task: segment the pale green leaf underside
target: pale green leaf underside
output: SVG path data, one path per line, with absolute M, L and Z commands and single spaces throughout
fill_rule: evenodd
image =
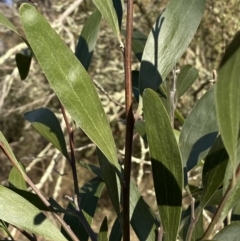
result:
M 0 24 L 1 24 L 13 31 L 17 34 L 20 35 L 14 25 L 1 13 L 0 14 Z
M 171 0 L 170 2 L 155 23 L 148 37 L 143 54 L 140 71 L 140 92 L 142 93 L 145 88 L 151 88 L 156 90 L 165 79 L 186 49 L 193 37 L 201 20 L 203 13 L 205 4 L 205 0 L 186 0 L 182 1 L 176 0 Z
M 112 30 L 117 37 L 119 42 L 121 43 L 120 35 L 120 31 L 119 27 L 118 18 L 114 7 L 113 2 L 112 0 L 93 0 L 94 3 L 98 9 L 101 13 L 103 17 L 112 29 Z

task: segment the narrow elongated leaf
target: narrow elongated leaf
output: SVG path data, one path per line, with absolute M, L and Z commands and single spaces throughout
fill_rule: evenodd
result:
M 36 9 L 36 8 L 28 4 L 22 4 L 20 8 L 20 15 L 23 27 L 27 38 L 38 61 L 52 87 L 62 103 L 71 116 L 89 137 L 99 148 L 103 152 L 114 167 L 119 170 L 116 148 L 109 124 L 98 96 L 92 81 L 85 69 L 67 46 Z
M 168 115 L 164 106 L 157 94 L 152 90 L 148 89 L 144 92 L 143 99 L 143 105 L 145 121 L 145 126 L 151 159 L 154 184 L 159 212 L 164 231 L 164 240 L 169 241 L 176 240 L 181 214 L 182 193 L 183 181 L 183 172 L 181 158 L 179 150 Z
M 132 50 L 135 55 L 140 62 L 142 58 L 142 56 L 147 39 L 147 36 L 141 32 L 139 31 L 133 31 L 132 38 Z
M 223 57 L 220 63 L 219 69 L 220 68 L 221 68 L 227 61 L 235 52 L 239 48 L 240 36 L 240 31 L 238 31 L 235 35 L 233 39 L 229 45 L 228 45 Z
M 232 241 L 237 241 L 239 240 L 240 232 L 240 222 L 234 222 L 232 223 L 221 230 L 214 236 L 214 240 L 225 241 L 227 240 Z
M 98 241 L 108 241 L 107 232 L 108 234 L 108 228 L 107 217 L 105 217 L 101 225 L 99 235 L 98 237 Z
M 75 54 L 81 63 L 85 68 L 87 71 L 90 64 L 97 40 L 100 24 L 102 16 L 100 12 L 97 9 L 89 18 L 85 23 L 78 41 Z
M 203 209 L 205 206 L 211 199 L 214 194 L 218 189 L 223 182 L 224 176 L 228 161 L 228 156 L 226 151 L 222 142 L 221 136 L 219 136 L 216 140 L 209 152 L 208 156 L 207 156 L 204 164 L 202 177 L 203 187 L 203 191 L 201 196 L 201 200 L 200 204 Z
M 240 221 L 240 202 L 239 200 L 232 210 L 231 215 L 231 221 Z
M 132 86 L 133 94 L 137 102 L 139 102 L 139 71 L 132 71 Z
M 100 165 L 101 170 L 101 174 L 104 181 L 110 198 L 112 202 L 114 208 L 118 216 L 120 215 L 120 205 L 119 207 L 120 199 L 120 191 L 121 193 L 120 187 L 118 184 L 116 174 L 114 170 L 114 168 L 109 162 L 104 154 L 98 149 L 97 148 L 97 153 Z
M 15 187 L 19 189 L 24 190 L 25 190 L 26 192 L 27 188 L 26 182 L 21 174 L 17 169 L 17 168 L 13 166 L 9 174 L 8 181 L 9 185 L 13 187 Z M 23 163 L 19 163 L 19 164 L 22 168 L 24 171 L 24 166 L 21 164 Z
M 94 3 L 98 9 L 101 13 L 103 17 L 112 29 L 113 33 L 117 36 L 119 43 L 121 43 L 120 32 L 119 26 L 118 17 L 115 10 L 113 2 L 113 0 L 93 0 Z
M 123 0 L 111 0 L 113 1 L 113 5 L 115 9 L 117 15 L 118 21 L 119 29 L 121 29 L 122 22 L 123 12 Z
M 0 130 L 0 141 L 1 147 L 12 163 L 13 166 L 17 168 L 16 169 L 20 172 L 24 179 L 25 180 L 26 175 L 24 170 L 23 170 L 21 165 L 17 160 L 14 154 L 13 153 L 11 148 L 9 144 L 4 136 Z
M 10 190 L 16 193 L 22 197 L 27 200 L 38 209 L 42 211 L 49 211 L 49 208 L 44 205 L 41 199 L 35 194 L 28 191 L 27 191 L 12 187 L 8 187 Z M 61 207 L 58 203 L 51 198 L 47 201 L 49 201 L 51 205 L 54 209 L 55 212 L 61 213 L 65 213 L 69 212 L 67 211 Z
M 8 236 L 13 240 L 14 240 L 14 239 L 11 234 L 11 233 L 8 229 L 8 223 L 7 225 L 4 221 L 0 220 L 0 230 L 2 234 L 2 236 Z M 5 237 L 1 237 L 3 238 Z
M 1 219 L 13 225 L 23 229 L 30 232 L 40 235 L 47 240 L 53 240 L 66 241 L 66 240 L 59 230 L 52 224 L 42 212 L 30 203 L 28 201 L 6 187 L 0 186 L 0 215 Z
M 214 88 L 209 89 L 195 105 L 193 109 L 186 119 L 183 126 L 182 131 L 180 135 L 179 145 L 181 152 L 183 163 L 187 171 L 191 170 L 197 163 L 205 157 L 216 138 L 218 133 L 218 128 L 214 100 Z
M 178 76 L 177 75 L 176 86 L 176 94 L 178 100 L 192 85 L 196 80 L 198 76 L 198 72 L 196 68 L 191 66 L 192 65 L 185 65 L 181 70 Z
M 236 162 L 234 163 L 233 163 L 229 161 L 226 169 L 224 178 L 223 183 L 223 192 L 225 193 L 229 186 L 229 184 L 233 177 L 233 173 L 235 176 L 235 172 L 234 174 L 233 170 L 237 170 L 237 169 L 240 164 L 240 142 L 238 142 L 238 146 Z
M 95 214 L 96 209 L 100 195 L 101 195 L 104 184 L 100 178 L 96 177 L 87 183 L 80 189 L 81 207 L 86 218 L 86 219 L 91 226 L 92 223 L 94 214 Z M 65 214 L 64 219 L 66 222 L 71 228 L 78 238 L 82 241 L 87 241 L 89 237 L 89 236 L 86 230 L 78 217 L 67 214 Z M 71 239 L 64 229 L 60 230 L 68 240 L 72 240 Z M 70 210 L 75 211 L 75 208 L 72 203 L 69 203 L 68 208 Z
M 140 240 L 150 240 L 155 241 L 155 236 L 156 236 L 155 232 L 159 224 L 150 208 L 149 207 L 143 199 L 136 185 L 133 181 L 131 181 L 130 186 L 131 197 L 130 202 L 130 212 L 131 224 L 133 228 L 139 239 Z M 117 217 L 114 223 L 112 230 L 110 234 L 109 240 L 114 241 L 121 240 L 122 234 L 121 229 L 121 225 L 119 219 L 119 217 Z M 99 167 L 90 167 L 90 171 L 91 169 L 95 174 L 99 173 L 100 170 L 95 170 Z M 101 167 L 103 171 L 104 169 L 105 175 L 109 175 L 108 169 L 105 169 L 103 165 L 102 167 Z M 111 183 L 110 184 L 109 181 L 105 183 L 109 186 Z M 118 203 L 116 201 L 116 204 L 118 208 Z M 145 220 L 141 223 L 140 220 Z M 107 181 L 110 178 L 108 177 Z M 101 156 L 98 158 L 102 158 Z M 100 162 L 102 161 L 104 160 L 100 160 Z M 114 192 L 114 190 L 111 191 Z
M 238 40 L 238 49 L 235 45 L 235 52 L 231 53 L 220 69 L 218 73 L 218 79 L 216 85 L 216 89 L 215 96 L 217 115 L 220 133 L 221 133 L 224 144 L 229 155 L 230 160 L 233 166 L 236 160 L 237 149 L 239 133 L 240 115 L 239 108 L 240 110 L 240 97 L 239 93 L 240 83 L 240 77 L 239 73 L 240 63 L 240 43 Z M 239 39 L 239 35 L 236 35 L 236 38 Z M 226 53 L 229 54 L 229 52 Z
M 30 122 L 37 131 L 51 143 L 69 160 L 69 156 L 67 151 L 66 144 L 62 130 L 59 122 L 57 118 L 51 110 L 47 108 L 40 108 L 35 110 L 28 112 L 24 114 L 24 118 Z
M 83 167 L 90 171 L 100 178 L 102 179 L 102 176 L 101 171 L 99 167 L 85 162 L 83 161 L 79 161 L 79 164 Z
M 1 24 L 13 31 L 17 34 L 20 35 L 17 30 L 15 26 L 1 13 L 0 14 L 0 24 Z
M 236 184 L 231 190 L 228 195 L 228 198 L 226 203 L 221 213 L 221 216 L 219 222 L 223 221 L 227 216 L 230 210 L 237 204 L 240 199 L 240 182 L 239 177 L 236 182 Z M 231 185 L 230 183 L 230 179 L 229 181 L 229 185 Z
M 131 179 L 130 188 L 130 217 L 131 225 L 133 228 L 140 241 L 144 241 L 146 240 L 150 241 L 154 241 L 156 240 L 156 236 L 157 230 L 159 226 L 159 223 L 152 211 L 143 198 L 140 194 L 139 190 L 134 182 Z
M 156 90 L 165 79 L 184 52 L 192 39 L 197 29 L 203 14 L 205 4 L 205 0 L 187 0 L 183 1 L 175 0 L 171 0 L 170 2 L 155 23 L 148 37 L 143 54 L 140 70 L 140 93 L 142 93 L 145 88 L 151 88 Z
M 135 122 L 134 127 L 137 132 L 141 137 L 142 139 L 143 137 L 143 139 L 147 144 L 147 140 L 145 128 L 145 122 L 141 120 L 139 120 Z
M 109 236 L 109 241 L 121 241 L 122 238 L 121 225 L 119 218 L 117 217 L 114 222 L 112 227 L 111 232 Z

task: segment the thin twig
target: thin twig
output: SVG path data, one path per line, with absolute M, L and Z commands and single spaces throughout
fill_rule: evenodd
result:
M 51 211 L 53 215 L 59 222 L 62 226 L 63 228 L 69 235 L 73 241 L 79 241 L 79 240 L 72 230 L 69 227 L 63 219 L 56 213 L 55 213 L 54 209 L 49 202 L 36 187 L 31 180 L 25 173 L 23 175 L 23 171 L 19 169 L 19 170 L 22 174 L 24 179 L 33 190 L 38 196 L 47 208 Z M 4 153 L 11 162 L 17 169 L 19 167 L 15 165 L 15 161 L 12 158 L 11 154 L 9 154 L 8 150 L 2 142 L 0 142 L 0 147 L 3 151 Z
M 162 241 L 164 232 L 163 229 L 163 227 L 159 227 L 158 230 L 158 236 L 157 241 Z
M 203 236 L 202 239 L 207 239 L 211 236 L 214 229 L 220 222 L 222 222 L 221 214 L 225 206 L 228 201 L 229 197 L 231 197 L 234 191 L 237 182 L 238 184 L 240 177 L 240 165 L 239 165 L 236 170 L 230 183 L 220 203 L 216 212 L 213 217 L 211 222 L 208 227 Z
M 31 235 L 31 234 L 24 230 L 18 227 L 14 226 L 15 228 L 27 238 L 29 239 L 27 240 L 33 241 L 37 241 L 36 235 L 34 234 Z
M 84 1 L 82 0 L 77 0 L 72 3 L 74 4 L 72 4 L 66 9 L 64 13 L 60 15 L 60 16 L 57 20 L 58 23 L 61 24 L 62 24 L 69 15 Z
M 71 158 L 70 161 L 73 175 L 74 187 L 75 194 L 74 197 L 74 201 L 76 209 L 76 211 L 75 212 L 80 221 L 89 235 L 92 241 L 97 241 L 97 239 L 96 235 L 93 231 L 82 211 L 81 206 L 80 194 L 79 190 L 77 173 L 76 164 L 75 154 L 74 147 L 74 138 L 73 134 L 74 134 L 73 130 L 69 123 L 64 106 L 62 104 L 59 99 L 59 101 L 66 126 L 69 137 L 70 147 Z
M 100 91 L 112 102 L 118 106 L 122 107 L 123 108 L 125 107 L 120 103 L 111 97 L 107 92 L 108 91 L 105 91 L 103 87 L 95 80 L 93 80 L 94 85 L 100 90 L 98 91 Z
M 133 134 L 134 118 L 132 108 L 132 82 L 131 63 L 132 39 L 133 7 L 133 0 L 127 0 L 127 15 L 126 38 L 126 46 L 124 51 L 125 73 L 125 92 L 126 114 L 126 127 L 125 150 L 124 174 L 123 198 L 123 241 L 130 241 L 130 204 L 129 206 L 130 198 L 130 183 L 131 167 L 132 145 Z
M 69 123 L 66 113 L 65 109 L 60 100 L 59 101 L 60 105 L 63 116 L 66 126 L 67 131 L 69 136 L 70 152 L 71 153 L 70 162 L 72 170 L 74 185 L 74 189 L 76 196 L 77 194 L 79 206 L 80 206 L 80 198 L 78 182 L 77 172 L 76 168 L 76 164 L 74 148 L 74 136 L 73 130 Z

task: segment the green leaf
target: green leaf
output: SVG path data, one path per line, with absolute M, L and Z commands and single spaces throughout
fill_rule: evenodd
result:
M 121 29 L 122 22 L 123 12 L 123 0 L 113 0 L 113 5 L 115 9 L 117 15 L 118 21 L 119 29 Z
M 228 153 L 232 166 L 236 161 L 237 149 L 239 133 L 240 115 L 239 108 L 240 110 L 240 97 L 239 93 L 240 83 L 240 77 L 239 73 L 240 63 L 240 44 L 238 39 L 238 47 L 237 49 L 235 45 L 235 52 L 228 56 L 218 73 L 218 76 L 216 86 L 215 96 L 217 116 L 219 127 L 223 142 Z M 239 34 L 235 38 L 239 39 Z M 229 54 L 229 52 L 226 53 Z M 231 171 L 234 172 L 234 170 Z
M 137 120 L 134 125 L 134 127 L 137 132 L 145 142 L 146 144 L 147 142 L 147 140 L 145 128 L 145 122 L 142 120 Z
M 147 36 L 141 32 L 137 30 L 135 30 L 134 32 L 133 30 L 132 37 L 132 50 L 135 55 L 140 62 L 141 62 L 142 56 L 147 39 Z
M 204 208 L 211 199 L 220 186 L 223 182 L 224 177 L 226 169 L 228 162 L 228 155 L 226 151 L 222 142 L 221 136 L 219 136 L 216 140 L 209 152 L 204 163 L 202 177 L 203 187 L 203 191 L 201 197 L 201 203 L 200 201 L 201 208 Z
M 119 26 L 118 17 L 115 10 L 114 5 L 112 0 L 93 0 L 94 3 L 98 9 L 101 13 L 103 17 L 112 29 L 113 32 L 116 36 L 117 37 L 120 44 L 122 43 L 120 36 L 120 31 Z
M 130 217 L 131 225 L 135 232 L 139 240 L 142 241 L 148 240 L 149 241 L 155 241 L 156 239 L 156 231 L 159 227 L 159 223 L 155 216 L 150 208 L 144 200 L 139 191 L 135 183 L 131 180 L 130 187 Z
M 12 163 L 12 164 L 22 175 L 25 181 L 26 179 L 26 175 L 24 170 L 23 170 L 21 165 L 17 160 L 14 154 L 13 153 L 11 148 L 9 144 L 5 138 L 1 131 L 0 132 L 0 146 L 3 150 L 5 154 L 9 159 Z
M 240 140 L 238 143 L 237 155 L 236 162 L 235 161 L 234 166 L 232 162 L 228 162 L 227 168 L 226 169 L 224 178 L 223 183 L 223 192 L 225 193 L 229 186 L 230 180 L 232 180 L 233 176 L 233 170 L 237 170 L 238 167 L 240 163 Z
M 142 56 L 147 39 L 147 36 L 138 30 L 133 30 L 132 35 L 132 50 L 137 59 L 141 62 Z M 122 34 L 126 37 L 126 30 L 122 30 Z
M 107 232 L 108 234 L 108 228 L 107 217 L 105 217 L 101 225 L 99 235 L 98 237 L 98 241 L 108 241 Z
M 107 118 L 92 81 L 84 68 L 68 47 L 51 27 L 35 7 L 28 4 L 22 4 L 20 8 L 20 15 L 22 23 L 26 36 L 37 59 L 47 78 L 56 94 L 64 106 L 71 116 L 80 127 L 99 148 L 106 156 L 117 171 L 119 167 L 116 148 L 115 144 Z
M 86 219 L 91 226 L 93 219 L 97 206 L 100 195 L 101 195 L 104 184 L 100 178 L 96 177 L 87 183 L 80 189 L 81 207 L 86 218 Z M 89 237 L 87 232 L 80 220 L 77 216 L 73 216 L 65 213 L 64 218 L 65 222 L 67 223 L 76 235 L 81 241 L 87 241 Z M 67 208 L 68 209 L 72 211 L 75 212 L 75 208 L 73 204 L 70 202 Z M 72 240 L 71 239 L 64 229 L 60 230 L 68 240 Z
M 232 210 L 231 215 L 231 221 L 240 221 L 240 202 L 239 200 Z
M 13 166 L 9 174 L 8 181 L 9 185 L 13 187 L 15 187 L 19 189 L 24 190 L 25 190 L 26 192 L 27 188 L 26 182 L 21 174 L 16 167 Z M 21 169 L 24 170 L 24 166 L 19 161 L 19 165 L 23 168 Z
M 198 77 L 198 72 L 196 68 L 191 66 L 192 65 L 185 65 L 181 70 L 178 76 L 177 75 L 176 86 L 176 94 L 178 100 L 192 85 L 196 80 Z
M 22 80 L 26 79 L 26 78 L 28 75 L 31 63 L 32 57 L 24 55 L 25 54 L 17 53 L 15 57 L 15 58 L 17 65 L 18 69 L 21 79 Z
M 195 105 L 193 109 L 186 119 L 183 126 L 180 136 L 179 145 L 181 152 L 183 163 L 187 171 L 191 170 L 200 161 L 206 156 L 210 148 L 214 142 L 216 138 L 218 133 L 218 128 L 214 100 L 214 88 L 209 89 Z
M 35 110 L 28 112 L 24 114 L 24 118 L 30 122 L 37 131 L 51 143 L 69 160 L 69 156 L 67 151 L 66 144 L 62 130 L 59 122 L 57 118 L 52 111 L 47 108 L 40 108 Z
M 171 0 L 170 2 L 155 23 L 149 35 L 144 50 L 140 70 L 140 93 L 143 93 L 145 88 L 150 88 L 156 90 L 168 75 L 186 49 L 193 37 L 200 23 L 203 13 L 205 4 L 205 0 L 187 0 L 183 1 L 175 0 Z
M 132 88 L 134 97 L 138 103 L 139 101 L 139 71 L 132 71 Z
M 16 193 L 22 197 L 27 200 L 33 205 L 40 210 L 45 211 L 49 211 L 49 208 L 44 204 L 43 203 L 41 199 L 35 194 L 28 191 L 27 191 L 12 187 L 8 187 L 10 190 Z M 54 209 L 55 212 L 62 213 L 67 213 L 67 211 L 60 206 L 55 200 L 51 198 L 47 201 L 49 201 L 51 205 Z
M 120 196 L 120 187 L 118 184 L 116 173 L 115 174 L 114 168 L 109 162 L 106 156 L 98 149 L 97 148 L 97 153 L 100 165 L 101 170 L 101 174 L 104 181 L 110 198 L 112 202 L 114 208 L 118 216 L 120 215 L 120 208 L 119 204 Z M 120 176 L 121 174 L 119 173 L 118 175 Z
M 236 184 L 230 191 L 228 195 L 228 198 L 226 203 L 221 213 L 221 217 L 219 221 L 219 222 L 224 220 L 227 216 L 228 215 L 230 210 L 237 204 L 240 198 L 240 182 L 239 178 L 236 182 Z M 231 185 L 230 183 L 229 181 L 229 185 Z
M 100 24 L 102 16 L 100 12 L 97 9 L 96 11 L 92 13 L 92 14 L 85 23 L 78 41 L 75 54 L 76 56 L 87 71 L 90 64 L 95 47 L 97 40 Z
M 40 235 L 47 240 L 51 240 L 66 241 L 66 240 L 59 230 L 47 218 L 42 212 L 30 203 L 28 201 L 6 187 L 0 186 L 0 216 L 2 220 L 32 233 Z
M 4 221 L 0 220 L 0 231 L 2 236 L 9 236 L 13 241 L 14 239 L 11 234 L 11 233 L 8 229 L 8 223 L 7 225 Z
M 109 241 L 121 241 L 122 238 L 121 225 L 119 218 L 120 217 L 117 217 L 114 222 L 113 224 L 109 238 Z
M 221 68 L 228 60 L 235 52 L 239 48 L 240 36 L 240 31 L 238 31 L 235 35 L 233 39 L 225 51 L 225 52 L 221 61 L 219 68 Z
M 1 13 L 0 14 L 0 24 L 1 24 L 13 31 L 17 34 L 20 35 L 19 33 L 13 24 Z
M 176 240 L 181 214 L 182 198 L 183 176 L 183 171 L 180 153 L 178 147 L 168 115 L 164 106 L 157 94 L 153 90 L 147 89 L 143 95 L 143 105 L 145 121 L 145 127 L 149 146 L 149 150 L 152 164 L 152 170 L 155 190 L 158 208 L 161 221 L 164 231 L 164 240 L 169 241 Z
M 100 178 L 102 179 L 101 169 L 97 166 L 87 163 L 83 161 L 79 161 L 79 164 L 83 167 L 90 171 Z
M 137 132 L 145 142 L 146 144 L 147 142 L 147 140 L 145 128 L 145 122 L 142 120 L 137 120 L 134 125 L 134 127 Z M 181 131 L 179 131 L 175 129 L 173 130 L 177 143 L 179 142 L 180 132 Z
M 232 223 L 221 230 L 214 236 L 214 240 L 223 241 L 229 240 L 230 241 L 237 241 L 239 240 L 240 232 L 240 222 L 234 222 Z

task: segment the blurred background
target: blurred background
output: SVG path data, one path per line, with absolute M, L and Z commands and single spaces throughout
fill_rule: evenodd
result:
M 53 197 L 63 205 L 68 204 L 65 195 L 73 196 L 73 188 L 71 171 L 65 159 L 43 138 L 39 135 L 23 117 L 24 113 L 44 106 L 50 108 L 57 116 L 65 133 L 65 126 L 61 114 L 59 103 L 35 60 L 32 60 L 30 72 L 26 80 L 21 80 L 16 66 L 15 55 L 26 50 L 26 46 L 18 35 L 0 25 L 0 129 L 8 140 L 18 160 L 24 164 L 29 175 L 40 190 L 48 197 Z M 212 84 L 213 72 L 217 67 L 226 47 L 240 26 L 239 16 L 240 12 L 240 0 L 219 1 L 207 0 L 204 17 L 192 42 L 175 68 L 179 69 L 186 64 L 191 64 L 199 70 L 199 77 L 196 82 L 187 93 L 181 99 L 178 105 L 178 110 L 186 117 L 194 104 Z M 101 24 L 98 41 L 89 70 L 89 74 L 98 85 L 97 90 L 109 119 L 119 153 L 119 160 L 123 161 L 125 128 L 124 123 L 124 81 L 123 58 L 117 41 L 104 19 Z M 52 25 L 72 50 L 74 52 L 79 35 L 85 22 L 95 8 L 91 0 L 78 1 L 48 0 L 33 0 L 38 9 Z M 134 136 L 132 175 L 138 185 L 143 196 L 148 203 L 153 207 L 155 202 L 151 176 L 151 169 L 149 161 L 148 150 L 144 143 L 135 133 Z M 134 29 L 139 30 L 147 36 L 155 21 L 168 2 L 166 1 L 134 0 Z M 84 133 L 76 127 L 75 134 L 75 143 L 77 162 L 83 161 L 98 165 L 94 147 Z M 18 7 L 22 1 L 2 0 L 0 4 L 0 12 L 6 16 L 17 28 L 21 30 L 21 24 L 18 15 Z M 99 205 L 95 226 L 97 231 L 103 217 L 107 215 L 110 221 L 114 219 L 113 210 L 105 189 Z M 6 184 L 11 165 L 5 156 L 0 151 L 0 184 Z M 81 186 L 94 176 L 78 164 L 79 185 Z M 133 70 L 139 70 L 139 63 L 133 55 Z M 181 126 L 177 123 L 175 128 L 181 131 Z M 122 27 L 126 28 L 124 20 Z M 73 6 L 73 10 L 66 13 Z

